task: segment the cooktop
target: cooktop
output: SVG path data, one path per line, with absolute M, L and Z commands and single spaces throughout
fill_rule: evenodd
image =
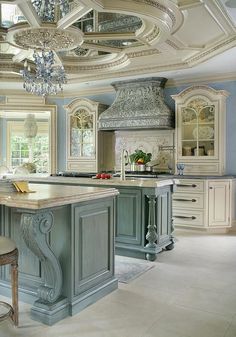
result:
M 168 172 L 160 172 L 140 171 L 126 171 L 125 174 L 130 177 L 140 177 L 140 178 L 144 177 L 149 178 L 156 178 L 160 175 L 163 174 L 168 175 Z M 62 171 L 60 172 L 55 174 L 51 174 L 51 176 L 55 176 L 70 177 L 85 177 L 90 178 L 96 175 L 96 173 L 92 172 L 76 172 Z M 109 171 L 105 173 L 109 173 L 114 177 L 120 177 L 120 172 L 117 172 L 117 173 Z
M 51 174 L 51 176 L 55 176 L 70 177 L 92 177 L 96 175 L 96 173 L 86 172 L 73 172 L 63 171 L 55 174 Z

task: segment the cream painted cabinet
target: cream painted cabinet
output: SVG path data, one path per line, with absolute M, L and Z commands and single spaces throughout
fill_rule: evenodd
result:
M 209 226 L 229 226 L 230 224 L 230 188 L 230 181 L 208 181 L 208 198 Z
M 98 131 L 97 126 L 98 116 L 109 107 L 105 105 L 88 99 L 82 99 L 76 99 L 64 107 L 67 112 L 67 139 L 66 168 L 68 171 L 89 172 L 93 172 L 95 173 L 99 171 L 111 170 L 114 168 L 113 133 L 111 132 L 106 132 Z
M 191 228 L 203 228 L 207 226 L 207 222 L 205 210 L 206 200 L 206 180 L 180 179 L 178 184 L 176 186 L 176 190 L 173 194 L 173 220 L 174 226 L 177 226 Z
M 225 166 L 225 148 L 226 100 L 228 93 L 223 90 L 215 90 L 206 86 L 194 86 L 186 89 L 177 95 L 172 96 L 176 103 L 176 163 L 182 163 L 185 165 L 184 174 L 188 174 L 209 175 L 209 174 L 220 175 L 224 174 Z
M 174 226 L 179 227 L 191 228 L 215 231 L 220 228 L 224 230 L 232 226 L 232 208 L 234 195 L 231 193 L 232 187 L 232 179 L 226 179 L 212 180 L 206 179 L 180 179 L 176 187 L 176 191 L 173 195 L 173 220 Z

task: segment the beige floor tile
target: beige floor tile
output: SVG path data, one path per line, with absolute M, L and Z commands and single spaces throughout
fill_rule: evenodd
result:
M 150 329 L 152 331 L 157 331 L 162 329 L 173 333 L 173 337 L 177 334 L 190 337 L 224 337 L 225 334 L 230 325 L 230 319 L 226 317 L 219 315 L 191 309 L 172 305 L 160 319 L 156 321 Z M 147 334 L 150 333 L 149 329 L 146 333 Z
M 235 315 L 226 333 L 224 337 L 236 337 L 236 315 Z
M 186 307 L 219 314 L 228 316 L 228 317 L 232 316 L 236 314 L 236 293 L 233 294 L 229 293 L 224 293 L 220 291 L 210 290 L 204 290 L 200 288 L 195 288 L 188 288 L 182 293 L 177 295 L 174 301 L 175 304 Z
M 119 337 L 236 337 L 236 244 L 236 235 L 212 235 L 200 233 L 176 231 L 177 240 L 174 250 L 161 252 L 157 257 L 154 268 L 148 271 L 128 284 L 119 284 L 119 289 L 105 297 L 75 316 L 67 318 L 50 327 L 30 319 L 30 305 L 20 302 L 20 327 L 16 330 L 10 321 L 0 322 L 0 337 Z

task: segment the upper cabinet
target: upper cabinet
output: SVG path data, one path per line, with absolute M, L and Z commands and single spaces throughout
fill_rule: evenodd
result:
M 172 96 L 176 104 L 176 164 L 180 163 L 184 163 L 184 174 L 216 175 L 220 175 L 224 174 L 225 166 L 225 136 L 226 114 L 226 100 L 228 93 L 223 90 L 215 90 L 206 86 L 194 86 L 186 89 L 177 95 Z
M 75 99 L 69 104 L 65 106 L 67 113 L 67 152 L 66 169 L 70 171 L 89 172 L 96 172 L 104 170 L 110 170 L 114 168 L 113 159 L 114 156 L 112 152 L 113 144 L 113 133 L 109 132 L 105 133 L 105 132 L 98 131 L 97 126 L 98 116 L 109 107 L 105 105 L 85 98 L 81 99 Z

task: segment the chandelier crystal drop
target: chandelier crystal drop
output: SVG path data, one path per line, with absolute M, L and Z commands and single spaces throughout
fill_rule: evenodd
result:
M 63 66 L 54 66 L 54 55 L 53 51 L 41 50 L 43 51 L 34 51 L 33 57 L 36 67 L 35 74 L 32 73 L 30 67 L 27 63 L 27 61 L 25 61 L 23 70 L 20 71 L 23 76 L 24 82 L 23 86 L 27 92 L 41 96 L 55 95 L 61 90 L 62 92 L 63 88 L 62 85 L 67 83 L 65 71 Z
M 32 0 L 32 3 L 34 7 L 36 12 L 43 22 L 52 22 L 56 21 L 56 17 L 58 13 L 55 11 L 57 7 L 60 11 L 62 16 L 63 16 L 67 14 L 69 10 L 69 1 L 67 0 Z

